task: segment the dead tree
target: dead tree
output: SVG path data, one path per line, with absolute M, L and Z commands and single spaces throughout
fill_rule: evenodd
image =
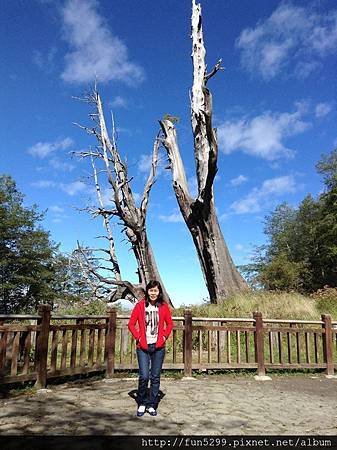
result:
M 122 280 L 121 276 L 117 276 L 113 267 L 106 266 L 105 262 L 109 261 L 109 259 L 102 258 L 97 256 L 97 252 L 106 252 L 106 249 L 92 249 L 82 246 L 78 243 L 77 249 L 73 251 L 71 258 L 73 262 L 80 267 L 82 276 L 84 281 L 91 292 L 92 297 L 110 302 L 113 302 L 123 298 L 128 300 L 132 303 L 136 300 L 144 297 L 144 288 L 142 285 L 132 283 L 126 280 Z M 111 276 L 102 276 L 102 270 L 105 272 L 112 272 Z
M 106 125 L 101 99 L 96 89 L 85 99 L 95 107 L 95 113 L 89 116 L 96 122 L 94 128 L 83 127 L 87 132 L 94 135 L 97 139 L 99 144 L 95 151 L 81 152 L 82 157 L 90 156 L 93 161 L 97 159 L 103 161 L 105 173 L 112 192 L 114 208 L 110 209 L 104 207 L 101 199 L 97 173 L 93 162 L 96 190 L 101 205 L 93 214 L 102 216 L 109 240 L 109 256 L 114 272 L 114 278 L 111 282 L 119 287 L 119 292 L 123 291 L 125 295 L 131 292 L 142 296 L 140 288 L 144 288 L 150 279 L 155 279 L 161 282 L 166 300 L 172 305 L 160 276 L 152 249 L 147 235 L 146 224 L 146 217 L 150 191 L 155 181 L 155 176 L 158 159 L 158 154 L 160 143 L 158 136 L 155 140 L 153 148 L 151 169 L 143 194 L 140 207 L 136 207 L 134 196 L 130 184 L 131 179 L 128 178 L 127 165 L 121 158 L 116 144 L 114 124 L 112 117 L 112 138 L 110 139 Z M 140 284 L 136 285 L 122 280 L 114 249 L 112 234 L 108 224 L 111 217 L 116 217 L 120 220 L 137 262 L 138 267 L 137 273 Z M 96 271 L 96 276 L 104 281 L 102 275 Z
M 191 97 L 191 118 L 194 141 L 194 151 L 198 189 L 197 197 L 193 200 L 188 188 L 185 171 L 178 146 L 176 130 L 172 120 L 164 119 L 160 121 L 163 134 L 163 144 L 167 152 L 173 179 L 173 186 L 180 210 L 193 238 L 210 297 L 211 303 L 219 303 L 235 291 L 248 288 L 246 283 L 237 270 L 228 251 L 217 217 L 214 204 L 213 183 L 217 170 L 218 149 L 216 129 L 212 128 L 212 97 L 206 83 L 221 69 L 221 59 L 208 74 L 205 62 L 205 50 L 203 38 L 201 11 L 201 6 L 192 0 L 192 41 L 193 83 Z

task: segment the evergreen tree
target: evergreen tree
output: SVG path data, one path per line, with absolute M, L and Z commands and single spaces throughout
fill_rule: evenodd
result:
M 319 220 L 316 226 L 317 248 L 318 246 L 320 257 L 320 271 L 319 275 L 322 279 L 321 286 L 327 285 L 331 287 L 337 286 L 337 148 L 327 155 L 323 155 L 321 159 L 316 166 L 317 170 L 323 177 L 326 189 L 320 196 L 319 201 Z
M 49 232 L 43 230 L 39 224 L 43 218 L 43 213 L 38 212 L 37 206 L 27 207 L 23 205 L 24 195 L 18 191 L 16 184 L 10 176 L 2 175 L 0 179 L 0 312 L 4 314 L 32 311 L 36 310 L 38 304 L 42 302 L 52 303 L 55 296 L 55 290 L 53 284 L 57 263 L 56 255 L 59 247 L 50 240 Z
M 326 189 L 316 200 L 310 195 L 306 196 L 297 208 L 292 208 L 286 203 L 282 203 L 266 218 L 264 231 L 267 237 L 267 244 L 256 248 L 252 263 L 241 267 L 251 281 L 253 285 L 273 290 L 296 290 L 302 292 L 312 292 L 327 285 L 331 287 L 337 286 L 337 149 L 328 155 L 324 155 L 316 166 L 318 173 L 322 174 Z

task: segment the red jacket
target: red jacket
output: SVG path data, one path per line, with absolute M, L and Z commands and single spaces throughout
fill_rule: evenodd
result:
M 136 340 L 138 340 L 137 347 L 146 350 L 148 349 L 148 346 L 146 338 L 145 309 L 145 298 L 137 302 L 137 303 L 132 311 L 131 316 L 128 323 L 128 327 L 130 331 Z M 166 341 L 172 331 L 173 325 L 171 314 L 169 307 L 166 303 L 162 304 L 158 303 L 158 308 L 159 319 L 158 328 L 158 336 L 156 344 L 156 348 L 165 346 Z M 138 330 L 135 326 L 138 321 Z M 166 326 L 164 330 L 164 322 Z

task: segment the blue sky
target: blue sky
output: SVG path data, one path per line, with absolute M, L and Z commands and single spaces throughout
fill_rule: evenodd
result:
M 24 194 L 27 206 L 37 202 L 41 210 L 47 210 L 43 225 L 66 253 L 75 248 L 77 240 L 94 248 L 103 245 L 95 238 L 103 232 L 101 221 L 79 211 L 94 200 L 89 161 L 81 161 L 71 156 L 72 151 L 85 150 L 96 142 L 72 123 L 90 124 L 88 105 L 72 99 L 83 95 L 96 75 L 107 115 L 113 111 L 118 131 L 119 152 L 127 158 L 134 191 L 139 198 L 147 177 L 154 138 L 159 129 L 158 120 L 167 113 L 179 117 L 178 138 L 191 190 L 196 188 L 190 121 L 189 91 L 192 79 L 190 28 L 191 2 L 187 0 L 151 1 L 37 0 L 12 2 L 4 0 L 0 19 L 1 53 L 1 172 L 11 174 Z M 218 175 L 215 182 L 215 200 L 223 232 L 236 265 L 248 263 L 254 245 L 264 243 L 263 219 L 279 202 L 286 201 L 295 207 L 308 192 L 317 195 L 323 187 L 314 165 L 323 153 L 327 153 L 337 146 L 336 114 L 336 90 L 337 6 L 332 0 L 286 2 L 271 0 L 249 1 L 202 1 L 204 36 L 209 68 L 222 56 L 225 69 L 209 82 L 213 94 L 214 122 L 218 129 L 219 147 Z M 179 213 L 162 150 L 157 180 L 151 192 L 147 223 L 148 232 L 162 277 L 175 305 L 200 303 L 207 293 L 191 238 Z M 135 282 L 136 263 L 117 225 L 114 234 L 123 277 Z M 102 189 L 107 188 L 102 177 Z

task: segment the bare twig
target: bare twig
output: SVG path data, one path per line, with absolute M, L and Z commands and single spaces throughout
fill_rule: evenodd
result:
M 213 77 L 219 70 L 225 70 L 225 68 L 221 66 L 222 60 L 221 58 L 220 58 L 213 68 L 209 74 L 205 74 L 204 79 L 204 84 L 206 85 L 209 79 Z

